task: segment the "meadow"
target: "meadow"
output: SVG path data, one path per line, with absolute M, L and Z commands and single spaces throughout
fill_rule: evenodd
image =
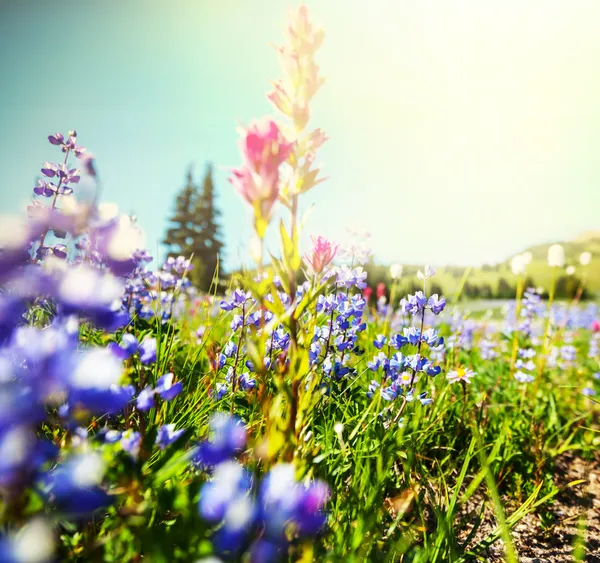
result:
M 216 270 L 210 292 L 199 292 L 190 281 L 191 256 L 170 257 L 158 266 L 142 247 L 138 224 L 102 201 L 76 199 L 79 183 L 100 184 L 93 153 L 78 144 L 86 132 L 50 133 L 48 151 L 26 218 L 2 219 L 0 273 L 0 562 L 98 561 L 215 562 L 339 561 L 343 562 L 600 561 L 600 406 L 600 313 L 596 302 L 580 300 L 586 283 L 599 273 L 589 246 L 568 248 L 582 273 L 580 292 L 571 300 L 555 300 L 555 283 L 568 265 L 563 246 L 554 245 L 503 266 L 515 283 L 515 295 L 493 314 L 473 310 L 460 299 L 466 276 L 444 296 L 431 290 L 444 274 L 427 265 L 412 273 L 395 264 L 389 270 L 387 287 L 373 287 L 367 275 L 368 246 L 360 233 L 345 247 L 317 235 L 302 249 L 299 204 L 308 191 L 327 188 L 315 163 L 327 134 L 310 125 L 310 103 L 323 83 L 315 58 L 324 36 L 302 6 L 287 25 L 285 44 L 278 49 L 283 75 L 268 95 L 279 117 L 258 119 L 240 133 L 241 166 L 231 172 L 231 185 L 247 204 L 254 233 L 248 252 L 254 268 L 222 280 Z M 267 229 L 280 233 L 281 249 L 274 255 L 263 250 Z M 543 261 L 543 294 L 525 280 Z M 273 219 L 277 208 L 284 211 L 281 221 Z

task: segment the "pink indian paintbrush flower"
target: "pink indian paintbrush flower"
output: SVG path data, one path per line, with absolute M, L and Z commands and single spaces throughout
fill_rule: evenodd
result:
M 312 250 L 304 255 L 304 261 L 312 272 L 316 274 L 320 274 L 330 264 L 334 258 L 338 249 L 338 245 L 321 236 L 315 237 L 311 237 L 313 244 Z
M 232 170 L 230 181 L 241 196 L 250 204 L 258 208 L 262 218 L 266 219 L 270 217 L 271 210 L 279 194 L 279 167 L 288 157 L 292 149 L 293 143 L 287 142 L 275 121 L 267 118 L 253 123 L 243 132 L 241 144 L 241 151 L 245 161 L 243 166 Z

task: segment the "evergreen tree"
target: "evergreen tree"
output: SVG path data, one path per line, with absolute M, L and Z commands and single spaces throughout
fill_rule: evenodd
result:
M 186 184 L 177 196 L 173 216 L 169 219 L 170 225 L 163 243 L 167 246 L 169 256 L 183 256 L 192 257 L 193 269 L 189 276 L 193 283 L 203 290 L 209 290 L 218 261 L 218 256 L 223 246 L 220 235 L 217 219 L 220 214 L 214 204 L 214 185 L 212 177 L 212 168 L 209 164 L 205 174 L 201 192 L 194 182 L 191 167 L 188 171 Z
M 189 257 L 191 255 L 196 231 L 195 228 L 193 211 L 198 192 L 197 186 L 193 184 L 192 169 L 190 165 L 187 175 L 187 183 L 176 197 L 174 215 L 169 219 L 170 225 L 163 243 L 167 246 L 169 256 L 177 256 L 181 255 Z
M 212 166 L 209 163 L 204 176 L 202 190 L 196 199 L 194 207 L 194 214 L 196 230 L 194 245 L 194 254 L 198 257 L 201 267 L 197 273 L 197 280 L 199 287 L 205 290 L 209 290 L 214 274 L 216 270 L 223 245 L 217 220 L 220 215 L 220 211 L 216 207 L 214 202 L 215 198 Z

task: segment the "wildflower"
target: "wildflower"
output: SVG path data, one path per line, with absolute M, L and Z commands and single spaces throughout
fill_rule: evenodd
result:
M 157 353 L 157 346 L 156 339 L 150 337 L 146 337 L 140 345 L 140 360 L 143 364 L 147 364 L 152 363 L 156 361 Z
M 202 488 L 198 507 L 201 517 L 211 523 L 219 523 L 224 517 L 229 507 L 235 500 L 248 494 L 251 484 L 251 478 L 249 473 L 237 462 L 230 460 L 218 464 L 215 468 L 212 480 L 205 484 Z
M 360 289 L 364 289 L 367 287 L 365 281 L 367 277 L 367 274 L 362 267 L 357 267 L 352 269 L 345 265 L 341 266 L 343 267 L 337 269 L 337 286 L 349 288 L 355 286 Z
M 402 275 L 403 271 L 403 266 L 400 264 L 394 264 L 390 266 L 390 277 L 394 280 L 400 279 Z
M 380 282 L 377 286 L 376 290 L 376 294 L 378 301 L 385 297 L 386 295 L 386 287 L 384 283 Z
M 310 252 L 304 255 L 304 260 L 313 274 L 320 274 L 331 263 L 335 256 L 338 249 L 338 245 L 333 243 L 321 236 L 316 238 L 312 237 L 313 247 Z
M 49 563 L 55 560 L 55 541 L 54 534 L 48 522 L 39 517 L 29 522 L 15 534 L 0 538 L 0 560 L 7 563 Z
M 518 276 L 522 275 L 525 271 L 528 264 L 527 257 L 523 254 L 516 256 L 512 258 L 511 263 L 511 269 L 513 274 Z
M 586 251 L 581 253 L 579 257 L 579 261 L 582 266 L 586 266 L 590 264 L 592 259 L 592 255 L 590 252 Z
M 242 422 L 239 418 L 220 412 L 212 415 L 209 422 L 209 427 L 210 435 L 209 440 L 202 442 L 199 446 L 193 458 L 195 463 L 200 463 L 211 466 L 216 465 L 241 453 L 245 449 L 247 439 L 246 430 Z
M 381 349 L 386 342 L 386 338 L 383 334 L 379 334 L 373 342 L 374 346 L 378 349 Z
M 397 377 L 396 381 L 399 385 L 406 386 L 414 384 L 418 381 L 418 376 L 411 372 L 404 371 Z
M 434 268 L 430 265 L 426 265 L 424 268 L 424 273 L 420 270 L 418 270 L 417 275 L 418 279 L 422 281 L 424 281 L 434 276 L 436 272 L 435 268 Z
M 375 380 L 371 380 L 368 387 L 367 392 L 367 396 L 370 400 L 371 399 L 376 391 L 381 387 L 380 383 Z
M 424 311 L 425 306 L 427 302 L 427 299 L 422 291 L 417 291 L 414 295 L 410 294 L 405 298 L 401 299 L 401 304 L 404 314 L 411 314 L 415 315 L 420 314 Z
M 316 481 L 306 485 L 297 483 L 295 479 L 295 467 L 290 464 L 280 463 L 272 468 L 262 482 L 259 491 L 260 513 L 264 520 L 266 536 L 274 540 L 284 540 L 286 530 L 290 523 L 294 524 L 296 533 L 301 536 L 316 534 L 326 522 L 326 517 L 323 508 L 329 496 L 329 490 L 326 484 L 320 481 Z
M 131 430 L 126 430 L 122 435 L 120 441 L 121 448 L 130 455 L 133 459 L 137 459 L 139 455 L 141 444 L 141 436 L 138 432 Z
M 576 270 L 577 269 L 573 266 L 571 265 L 566 268 L 566 274 L 569 275 L 569 276 L 574 274 Z
M 446 301 L 444 297 L 440 298 L 438 294 L 433 294 L 429 299 L 427 303 L 432 312 L 436 315 L 440 314 L 444 309 L 446 305 Z
M 156 440 L 156 444 L 160 449 L 164 449 L 173 443 L 182 436 L 185 431 L 184 429 L 175 430 L 175 424 L 167 424 L 160 427 L 157 434 Z
M 518 371 L 514 374 L 514 378 L 518 381 L 522 383 L 530 383 L 534 381 L 534 377 L 532 375 L 522 371 Z
M 454 383 L 459 382 L 470 383 L 470 381 L 475 374 L 470 368 L 460 367 L 458 369 L 448 372 L 447 377 L 449 383 Z
M 182 390 L 182 382 L 173 383 L 174 377 L 174 373 L 167 373 L 159 378 L 155 389 L 156 393 L 165 401 L 169 401 L 176 397 Z
M 42 490 L 47 499 L 59 507 L 63 512 L 72 516 L 86 516 L 110 504 L 110 499 L 105 491 L 100 486 L 106 470 L 106 466 L 100 454 L 91 452 L 72 456 L 52 471 L 46 474 L 42 481 Z
M 565 264 L 565 255 L 564 248 L 559 244 L 555 244 L 550 246 L 548 250 L 548 265 L 551 267 L 557 267 L 562 268 Z
M 255 210 L 255 216 L 265 221 L 270 219 L 273 207 L 279 194 L 279 167 L 288 157 L 292 148 L 292 143 L 287 142 L 276 123 L 270 119 L 265 119 L 261 121 L 252 123 L 243 134 L 241 149 L 245 164 L 240 168 L 233 170 L 230 180 L 236 190 Z

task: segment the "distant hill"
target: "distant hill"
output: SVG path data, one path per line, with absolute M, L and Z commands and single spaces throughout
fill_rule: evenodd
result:
M 591 231 L 582 234 L 573 241 L 556 241 L 565 248 L 566 262 L 565 268 L 555 271 L 557 278 L 566 276 L 566 266 L 575 266 L 574 278 L 587 278 L 586 289 L 594 298 L 600 298 L 600 231 Z M 503 289 L 509 294 L 516 285 L 517 279 L 512 272 L 510 264 L 512 256 L 505 261 L 497 264 L 471 268 L 466 281 L 472 288 L 472 297 L 499 297 Z M 552 268 L 547 265 L 547 252 L 553 242 L 524 248 L 522 253 L 531 252 L 533 259 L 527 269 L 526 276 L 536 286 L 548 290 L 553 276 Z M 456 293 L 463 277 L 468 268 L 455 266 L 438 267 L 436 276 L 432 280 L 445 295 L 451 297 Z M 375 285 L 378 281 L 390 282 L 387 266 L 368 265 L 370 284 Z M 405 291 L 412 290 L 417 282 L 415 276 L 417 269 L 423 266 L 405 265 L 401 289 Z M 586 268 L 582 267 L 579 262 L 579 255 L 586 250 L 592 254 L 592 261 Z M 571 280 L 572 285 L 577 280 Z
M 566 267 L 575 266 L 574 276 L 578 278 L 586 277 L 588 291 L 596 296 L 600 296 L 600 231 L 590 231 L 578 236 L 574 241 L 556 241 L 565 249 L 566 261 L 565 268 L 555 271 L 557 277 L 566 276 Z M 527 269 L 526 276 L 531 278 L 537 286 L 549 289 L 553 274 L 552 270 L 547 263 L 548 250 L 553 243 L 535 245 L 524 249 L 521 253 L 530 252 L 532 256 L 532 261 Z M 513 257 L 512 255 L 506 261 L 495 266 L 484 266 L 480 268 L 473 268 L 468 279 L 469 283 L 482 284 L 489 284 L 497 289 L 499 280 L 503 278 L 513 286 L 516 282 L 516 278 L 512 273 L 510 264 Z M 586 251 L 592 253 L 592 262 L 586 267 L 582 267 L 579 262 L 580 254 Z M 454 289 L 458 286 L 453 284 Z

